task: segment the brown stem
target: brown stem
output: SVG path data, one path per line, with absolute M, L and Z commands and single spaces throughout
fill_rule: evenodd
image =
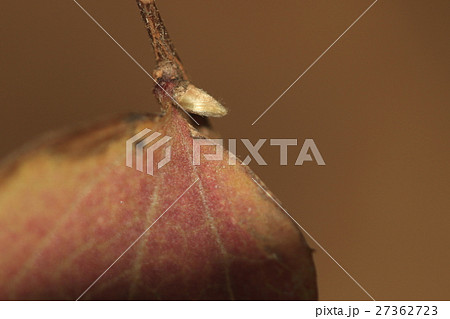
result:
M 188 78 L 186 72 L 171 40 L 167 30 L 157 8 L 155 0 L 136 0 L 139 8 L 153 47 L 157 64 L 154 74 L 157 79 L 166 78 L 173 80 L 187 80 Z
M 154 90 L 155 95 L 162 106 L 162 111 L 165 112 L 168 108 L 179 106 L 186 114 L 190 113 L 190 119 L 204 128 L 209 128 L 209 121 L 205 116 L 223 116 L 228 112 L 220 103 L 204 91 L 196 87 L 188 81 L 188 77 L 172 42 L 162 19 L 157 8 L 155 0 L 137 0 L 138 5 L 152 44 L 157 62 L 153 74 L 154 78 L 157 83 Z

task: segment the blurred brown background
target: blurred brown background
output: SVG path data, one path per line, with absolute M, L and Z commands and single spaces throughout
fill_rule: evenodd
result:
M 255 143 L 260 138 L 313 138 L 328 165 L 319 167 L 315 163 L 293 166 L 301 146 L 289 147 L 289 166 L 279 167 L 279 147 L 265 145 L 262 152 L 269 165 L 264 167 L 250 165 L 279 198 L 284 206 L 375 299 L 450 299 L 449 129 L 450 69 L 450 4 L 448 0 L 416 1 L 408 0 L 380 1 L 267 113 L 252 127 L 251 123 L 373 2 L 364 0 L 276 1 L 160 1 L 159 6 L 180 55 L 194 83 L 221 100 L 232 112 L 224 118 L 213 120 L 214 125 L 224 138 L 248 138 Z M 70 0 L 29 1 L 4 1 L 0 15 L 0 71 L 0 158 L 44 132 L 103 116 L 134 111 L 157 112 L 158 108 L 152 94 L 153 82 Z M 153 53 L 134 1 L 78 0 L 114 38 L 148 70 L 152 71 Z M 321 300 L 369 299 L 358 286 L 312 242 L 315 249 Z M 237 153 L 244 158 L 248 154 L 241 148 Z

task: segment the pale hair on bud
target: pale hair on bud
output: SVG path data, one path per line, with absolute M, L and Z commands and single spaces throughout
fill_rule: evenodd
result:
M 177 102 L 188 112 L 196 114 L 203 116 L 212 117 L 220 117 L 225 116 L 228 112 L 226 108 L 209 94 L 203 90 L 190 83 L 186 87 L 182 89 L 175 93 L 174 97 Z

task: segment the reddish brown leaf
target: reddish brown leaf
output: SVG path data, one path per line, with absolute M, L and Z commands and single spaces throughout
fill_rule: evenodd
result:
M 202 161 L 201 165 L 193 165 L 193 138 L 202 137 L 184 118 L 177 107 L 184 105 L 189 112 L 209 116 L 224 116 L 227 110 L 205 92 L 189 82 L 153 0 L 137 1 L 154 47 L 157 63 L 154 73 L 157 83 L 155 94 L 165 112 L 165 116 L 137 116 L 121 118 L 48 139 L 2 166 L 0 170 L 0 299 L 164 299 L 317 299 L 314 267 L 310 250 L 299 230 L 273 201 L 270 195 L 255 183 L 259 179 L 245 166 L 228 164 L 228 152 L 222 161 Z M 126 166 L 125 142 L 146 128 L 171 137 L 171 161 L 151 176 Z M 154 154 L 156 163 L 165 156 L 165 148 L 159 148 Z M 204 147 L 206 153 L 214 153 L 214 146 Z
M 41 143 L 3 166 L 0 172 L 0 299 L 76 299 L 162 214 L 167 211 L 141 239 L 84 295 L 83 299 L 317 299 L 315 275 L 311 252 L 299 230 L 254 181 L 255 175 L 244 165 L 229 166 L 226 155 L 224 161 L 203 161 L 199 166 L 192 165 L 192 138 L 199 135 L 174 108 L 163 117 L 136 116 L 118 119 L 72 132 Z M 172 159 L 152 176 L 125 166 L 125 141 L 145 128 L 149 128 L 171 137 Z M 164 155 L 161 147 L 156 153 L 157 160 Z M 175 200 L 186 191 L 184 195 L 171 207 Z M 214 152 L 206 147 L 203 152 Z

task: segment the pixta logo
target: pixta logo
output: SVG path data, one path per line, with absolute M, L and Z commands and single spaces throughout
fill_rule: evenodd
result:
M 158 132 L 153 132 L 152 134 L 148 135 L 152 131 L 146 128 L 126 141 L 126 166 L 133 168 L 133 155 L 135 152 L 136 168 L 139 171 L 144 172 L 144 149 L 146 153 L 146 173 L 153 176 L 154 174 L 154 152 L 172 139 L 168 136 L 163 136 L 162 138 L 158 139 L 162 134 Z M 171 145 L 165 145 L 165 156 L 157 164 L 157 168 L 160 169 L 170 161 L 171 157 Z M 154 142 L 157 138 L 158 140 Z
M 224 140 L 218 139 L 192 138 L 192 166 L 201 165 L 201 161 L 227 161 L 228 165 L 247 165 L 253 160 L 259 165 L 263 166 L 268 165 L 260 153 L 261 148 L 265 145 L 268 139 L 260 139 L 254 144 L 247 139 L 227 139 L 229 152 L 224 151 Z M 144 159 L 146 159 L 146 173 L 150 175 L 154 175 L 154 167 L 161 168 L 169 162 L 171 158 L 171 145 L 166 145 L 172 138 L 168 136 L 161 136 L 162 134 L 158 132 L 153 132 L 149 129 L 145 129 L 126 141 L 126 166 L 133 168 L 135 158 L 137 170 L 144 172 Z M 315 162 L 320 166 L 326 165 L 320 152 L 313 139 L 305 139 L 299 151 L 292 153 L 296 155 L 295 166 L 302 165 L 306 162 Z M 293 152 L 288 152 L 288 148 L 295 148 L 298 144 L 298 139 L 270 139 L 269 144 L 279 150 L 280 156 L 279 165 L 283 166 L 288 165 L 288 155 Z M 236 153 L 238 142 L 242 143 L 248 155 L 241 161 L 237 160 Z M 154 154 L 157 149 L 165 145 L 164 156 L 156 165 L 154 162 L 155 158 Z
M 240 164 L 243 165 L 248 165 L 253 158 L 258 165 L 263 166 L 268 165 L 260 153 L 261 148 L 264 146 L 268 139 L 259 139 L 254 145 L 249 139 L 228 139 L 228 157 L 224 159 L 224 147 L 223 149 L 224 140 L 220 139 L 211 139 L 193 138 L 193 165 L 200 165 L 202 154 L 204 159 L 209 161 L 216 160 L 227 160 L 229 165 L 237 165 L 238 163 L 236 156 L 237 143 L 240 141 L 242 143 L 248 154 Z M 295 166 L 300 166 L 309 161 L 314 162 L 314 161 L 320 166 L 326 165 L 320 152 L 313 139 L 305 139 L 299 152 L 295 162 Z M 284 166 L 288 165 L 288 146 L 294 147 L 297 146 L 297 139 L 270 139 L 269 146 L 274 146 L 279 148 L 280 157 L 279 165 Z M 215 153 L 208 153 L 200 151 L 202 146 L 211 146 L 215 148 Z

